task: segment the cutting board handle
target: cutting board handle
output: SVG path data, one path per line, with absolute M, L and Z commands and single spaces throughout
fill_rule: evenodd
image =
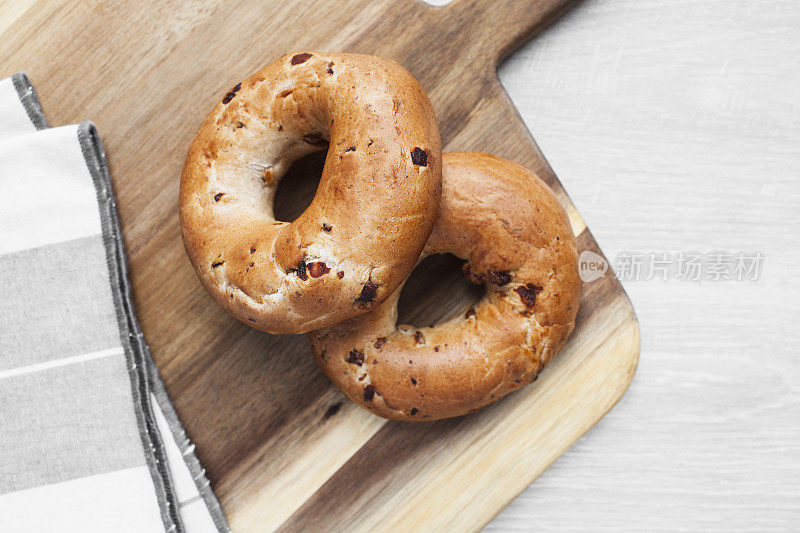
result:
M 445 6 L 434 8 L 443 24 L 453 31 L 468 31 L 488 44 L 496 62 L 500 61 L 556 19 L 579 0 L 509 0 L 505 1 L 483 0 L 454 0 Z

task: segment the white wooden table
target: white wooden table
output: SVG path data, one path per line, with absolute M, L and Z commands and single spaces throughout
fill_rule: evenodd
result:
M 622 253 L 762 252 L 761 272 L 758 281 L 624 281 L 641 321 L 642 345 L 639 369 L 627 394 L 609 414 L 489 525 L 488 531 L 800 531 L 800 280 L 800 133 L 800 2 L 796 0 L 751 1 L 737 0 L 587 0 L 514 55 L 501 68 L 500 77 L 539 144 L 612 263 Z

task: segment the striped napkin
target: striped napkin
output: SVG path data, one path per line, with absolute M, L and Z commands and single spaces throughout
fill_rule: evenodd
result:
M 91 122 L 50 129 L 28 78 L 21 73 L 0 82 L 0 348 L 0 532 L 107 531 L 229 532 L 222 512 L 165 391 L 134 314 L 122 241 L 105 156 L 96 128 Z

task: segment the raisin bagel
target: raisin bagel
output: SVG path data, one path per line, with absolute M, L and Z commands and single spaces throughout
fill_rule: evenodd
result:
M 203 285 L 219 304 L 239 320 L 270 333 L 304 333 L 360 314 L 385 300 L 413 269 L 435 222 L 441 191 L 441 145 L 433 108 L 419 83 L 398 63 L 366 55 L 301 52 L 284 56 L 233 87 L 203 122 L 189 150 L 182 175 L 180 193 L 180 221 L 185 248 Z M 278 182 L 295 159 L 329 147 L 317 192 L 309 207 L 293 222 L 275 221 L 272 206 Z
M 401 420 L 439 419 L 461 415 L 478 409 L 531 382 L 565 342 L 573 328 L 580 298 L 577 245 L 566 214 L 548 186 L 523 166 L 488 154 L 470 152 L 443 154 L 443 190 L 440 215 L 422 255 L 450 253 L 466 260 L 464 271 L 472 283 L 486 283 L 486 294 L 478 303 L 446 322 L 430 327 L 415 328 L 397 325 L 397 306 L 400 290 L 371 312 L 307 335 L 318 363 L 329 378 L 354 402 L 383 417 Z

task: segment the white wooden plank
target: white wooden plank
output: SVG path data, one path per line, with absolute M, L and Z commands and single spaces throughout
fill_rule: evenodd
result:
M 501 68 L 500 78 L 608 258 L 624 252 L 757 251 L 764 253 L 763 272 L 758 282 L 625 281 L 641 323 L 642 347 L 639 368 L 625 399 L 489 525 L 487 531 L 785 531 L 800 528 L 800 360 L 797 356 L 800 289 L 795 271 L 800 259 L 798 248 L 800 177 L 800 3 L 790 0 L 763 3 L 736 1 L 587 0 L 510 58 Z

